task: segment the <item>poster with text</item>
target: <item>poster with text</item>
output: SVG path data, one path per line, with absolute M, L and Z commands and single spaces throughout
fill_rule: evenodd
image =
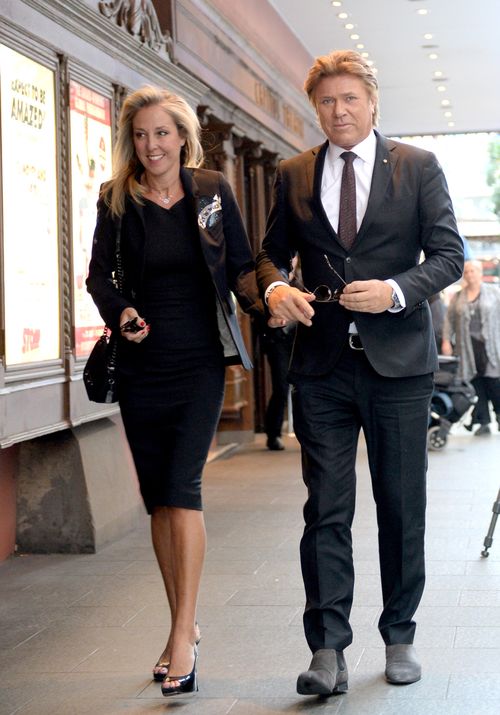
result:
M 6 364 L 10 366 L 26 364 L 60 358 L 60 320 L 56 148 L 54 71 L 0 44 L 1 139 L 2 153 L 4 251 L 3 277 L 5 294 Z
M 85 281 L 87 276 L 92 246 L 92 239 L 96 221 L 96 205 L 100 185 L 111 176 L 111 101 L 98 93 L 74 81 L 70 81 L 71 168 L 72 200 L 73 289 L 74 303 L 75 350 L 77 358 L 87 356 L 103 330 L 103 322 L 86 288 Z

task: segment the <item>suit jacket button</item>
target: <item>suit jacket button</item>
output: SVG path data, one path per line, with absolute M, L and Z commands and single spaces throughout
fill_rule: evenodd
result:
M 351 258 L 349 257 L 346 258 L 346 263 L 351 263 Z

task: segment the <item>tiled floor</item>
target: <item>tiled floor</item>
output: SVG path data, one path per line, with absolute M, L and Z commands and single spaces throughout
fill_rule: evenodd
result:
M 299 449 L 294 439 L 288 437 L 286 452 L 268 453 L 260 435 L 255 443 L 207 466 L 205 481 L 205 503 L 209 545 L 198 616 L 202 631 L 199 668 L 200 692 L 194 698 L 166 700 L 149 675 L 163 645 L 169 623 L 163 590 L 150 545 L 147 518 L 142 528 L 95 555 L 16 556 L 0 567 L 0 715 L 107 715 L 175 712 L 179 715 L 265 715 L 269 713 L 301 713 L 359 715 L 499 715 L 500 711 L 500 524 L 487 560 L 480 556 L 500 482 L 500 434 L 477 438 L 458 426 L 443 451 L 430 453 L 427 549 L 429 582 L 418 614 L 417 647 L 424 669 L 423 681 L 407 687 L 388 686 L 383 677 L 384 649 L 376 627 L 380 603 L 374 515 L 364 449 L 360 447 L 358 504 L 354 532 L 357 581 L 353 612 L 354 642 L 346 652 L 350 675 L 348 693 L 323 700 L 295 694 L 296 675 L 310 662 L 301 627 L 303 593 L 297 557 L 302 524 L 301 507 L 306 493 L 300 477 Z

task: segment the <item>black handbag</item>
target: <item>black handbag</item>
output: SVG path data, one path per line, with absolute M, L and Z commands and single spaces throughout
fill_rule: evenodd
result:
M 114 334 L 106 325 L 103 333 L 94 346 L 87 360 L 83 373 L 83 379 L 89 400 L 99 403 L 113 403 L 117 401 L 117 367 L 118 345 L 119 336 Z M 121 219 L 117 222 L 115 241 L 115 259 L 116 263 L 115 270 L 115 283 L 119 292 L 123 293 L 123 271 L 120 246 Z

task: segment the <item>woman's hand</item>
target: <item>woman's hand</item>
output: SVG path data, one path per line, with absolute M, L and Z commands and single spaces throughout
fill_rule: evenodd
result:
M 126 339 L 130 341 L 140 343 L 149 334 L 150 326 L 140 317 L 135 309 L 130 307 L 123 310 L 120 316 L 120 334 Z
M 283 327 L 291 322 L 299 321 L 307 326 L 312 326 L 312 320 L 311 319 L 314 315 L 314 310 L 310 304 L 315 299 L 313 294 L 303 292 L 294 287 L 286 285 L 277 285 L 269 295 L 268 304 L 269 310 L 271 314 L 271 318 L 268 322 L 269 327 Z
M 452 345 L 450 341 L 446 339 L 442 339 L 441 350 L 441 354 L 447 356 L 452 356 L 453 354 L 453 349 Z

